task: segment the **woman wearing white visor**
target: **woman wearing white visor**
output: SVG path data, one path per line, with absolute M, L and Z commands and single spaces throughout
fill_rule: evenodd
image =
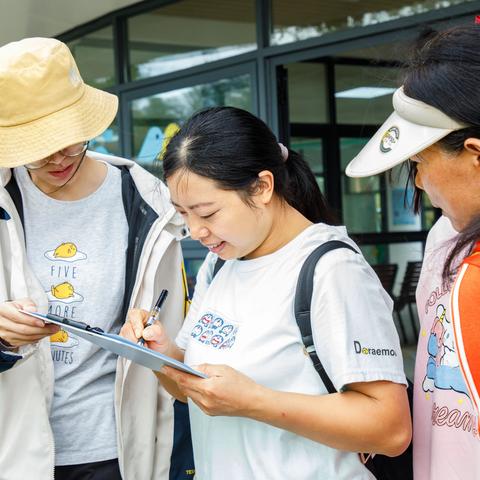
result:
M 480 130 L 480 55 L 478 49 L 480 41 L 480 25 L 453 28 L 439 33 L 430 33 L 415 52 L 401 88 L 396 91 L 393 98 L 394 112 L 361 152 L 347 167 L 346 174 L 353 177 L 363 177 L 383 172 L 405 161 L 409 161 L 411 178 L 415 183 L 416 196 L 414 204 L 418 208 L 421 191 L 425 191 L 434 206 L 442 209 L 443 215 L 430 232 L 427 241 L 422 272 L 417 292 L 417 304 L 421 327 L 416 360 L 414 410 L 414 478 L 421 480 L 463 479 L 472 480 L 480 478 L 479 406 L 480 376 L 480 329 L 477 325 L 480 317 Z

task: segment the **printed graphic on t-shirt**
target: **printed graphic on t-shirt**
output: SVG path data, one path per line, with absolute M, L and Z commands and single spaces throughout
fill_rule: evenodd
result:
M 425 306 L 425 313 L 431 317 L 431 327 L 429 331 L 424 330 L 420 333 L 424 337 L 428 336 L 426 348 L 428 355 L 422 386 L 426 400 L 436 399 L 434 390 L 450 391 L 453 397 L 448 401 L 440 401 L 434 400 L 432 404 L 431 421 L 433 426 L 444 428 L 453 428 L 460 429 L 477 437 L 478 433 L 478 422 L 476 414 L 471 409 L 470 396 L 460 368 L 456 347 L 452 322 L 442 297 L 449 295 L 448 289 L 442 288 L 432 292 Z
M 44 254 L 47 259 L 54 261 L 70 262 L 74 262 L 88 258 L 85 253 L 78 251 L 77 246 L 72 242 L 66 242 L 59 245 L 54 249 L 48 251 Z
M 78 317 L 77 312 L 78 307 L 84 300 L 84 296 L 78 292 L 75 286 L 80 274 L 79 266 L 75 263 L 87 259 L 87 255 L 79 250 L 77 246 L 74 242 L 65 242 L 58 245 L 54 248 L 44 253 L 44 256 L 51 262 L 49 266 L 49 272 L 52 283 L 49 291 L 44 292 L 47 294 L 49 304 L 48 308 L 48 312 L 66 318 L 74 319 Z M 51 352 L 54 362 L 60 362 L 68 365 L 74 363 L 74 355 L 75 349 L 79 344 L 79 339 L 73 335 L 63 330 L 61 330 L 50 337 L 51 347 Z
M 207 312 L 201 316 L 190 333 L 191 337 L 203 345 L 218 349 L 231 349 L 235 343 L 236 337 L 238 330 L 238 325 L 226 319 L 221 315 L 211 312 Z
M 53 302 L 57 301 L 62 303 L 66 303 L 68 304 L 76 302 L 80 302 L 84 299 L 82 295 L 76 292 L 74 286 L 69 282 L 64 282 L 56 285 L 52 285 L 50 291 L 46 292 L 49 302 Z
M 429 356 L 427 361 L 425 377 L 422 384 L 424 392 L 433 392 L 434 388 L 449 390 L 468 395 L 467 387 L 463 378 L 455 348 L 453 327 L 447 311 L 443 304 L 438 304 L 434 313 L 435 314 L 429 334 L 427 349 Z
M 69 333 L 64 330 L 61 330 L 56 333 L 50 337 L 52 358 L 54 362 L 60 362 L 64 363 L 68 365 L 73 363 L 73 349 L 79 345 L 79 339 L 73 335 Z

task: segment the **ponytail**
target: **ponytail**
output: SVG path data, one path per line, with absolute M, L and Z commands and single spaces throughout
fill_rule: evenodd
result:
M 323 223 L 334 224 L 336 221 L 332 212 L 329 208 L 316 180 L 315 176 L 309 165 L 301 155 L 295 151 L 289 149 L 289 153 L 288 158 L 285 163 L 288 177 L 287 188 L 285 195 L 285 200 L 309 220 L 314 223 Z
M 274 175 L 274 190 L 276 195 L 285 201 L 314 223 L 333 223 L 333 216 L 329 210 L 312 171 L 306 161 L 296 152 L 289 150 L 287 157 L 285 147 L 281 148 L 272 132 L 264 122 L 247 111 L 231 107 L 216 107 L 203 110 L 191 117 L 181 128 L 168 144 L 163 160 L 163 167 L 165 180 L 181 168 L 213 180 L 223 189 L 238 191 L 248 198 L 254 193 L 258 184 L 258 174 L 265 169 Z

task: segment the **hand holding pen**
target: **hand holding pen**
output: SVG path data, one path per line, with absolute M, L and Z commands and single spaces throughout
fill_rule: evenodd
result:
M 145 328 L 152 325 L 157 321 L 159 317 L 160 311 L 168 295 L 168 290 L 163 289 L 160 294 L 157 301 L 151 310 L 149 316 L 145 325 Z M 145 345 L 145 338 L 140 338 L 137 343 L 137 345 Z

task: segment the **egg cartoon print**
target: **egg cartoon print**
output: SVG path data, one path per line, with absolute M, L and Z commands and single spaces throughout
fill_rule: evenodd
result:
M 54 334 L 50 338 L 50 344 L 58 346 L 64 348 L 71 348 L 76 346 L 80 343 L 77 338 L 69 335 L 65 330 L 60 330 Z
M 75 243 L 71 242 L 65 242 L 60 244 L 55 248 L 44 253 L 44 256 L 48 259 L 53 261 L 74 262 L 86 259 L 87 255 L 84 253 L 79 251 Z
M 46 292 L 48 297 L 48 301 L 55 302 L 70 303 L 79 302 L 83 300 L 83 296 L 77 293 L 74 288 L 72 284 L 68 282 L 64 282 L 56 285 L 52 285 L 50 291 Z

